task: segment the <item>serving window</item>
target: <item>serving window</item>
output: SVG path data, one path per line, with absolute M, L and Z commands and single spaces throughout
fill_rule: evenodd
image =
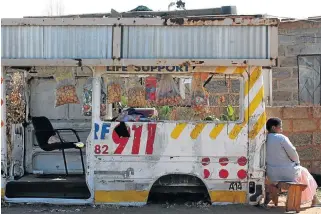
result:
M 101 77 L 101 117 L 104 120 L 125 121 L 214 121 L 218 122 L 231 121 L 239 121 L 241 117 L 240 112 L 242 104 L 242 88 L 243 77 L 239 75 L 232 75 L 205 73 L 193 73 L 188 75 L 166 74 L 148 74 L 140 75 L 134 74 L 118 75 L 106 74 Z

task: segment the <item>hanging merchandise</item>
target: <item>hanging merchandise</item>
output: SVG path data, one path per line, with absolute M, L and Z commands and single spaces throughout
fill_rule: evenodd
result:
M 156 101 L 156 93 L 157 81 L 156 77 L 152 76 L 150 76 L 146 78 L 145 83 L 146 99 L 146 100 L 151 101 Z
M 75 79 L 74 70 L 69 68 L 65 69 L 58 68 L 55 74 L 55 79 L 57 83 L 56 88 L 56 98 L 55 107 L 58 107 L 62 105 L 69 104 L 80 104 L 79 99 L 76 92 L 76 86 L 75 88 L 76 83 Z
M 121 102 L 121 87 L 120 80 L 118 79 L 113 79 L 108 82 L 107 91 L 107 100 L 108 104 L 116 103 L 117 102 Z
M 203 119 L 204 119 L 208 116 L 209 110 L 209 98 L 208 94 L 203 85 L 203 82 L 207 83 L 206 78 L 207 80 L 208 75 L 203 73 L 194 73 L 193 76 L 191 90 L 192 88 L 192 98 L 191 100 L 192 108 L 194 111 L 194 118 Z M 211 77 L 209 80 L 210 81 Z
M 203 86 L 203 78 L 204 80 L 202 73 L 195 73 L 193 74 L 192 85 L 192 107 L 198 109 L 198 108 L 207 107 L 209 104 L 208 94 Z
M 179 105 L 182 101 L 179 91 L 175 82 L 170 74 L 162 74 L 159 82 L 157 92 L 157 105 L 160 106 L 164 106 L 166 105 L 171 106 L 175 106 Z
M 145 96 L 145 90 L 138 79 L 133 77 L 129 80 L 128 99 L 128 106 L 131 107 L 146 107 L 147 104 Z
M 92 78 L 88 78 L 88 79 L 86 82 L 86 83 L 83 88 L 83 99 L 82 112 L 84 116 L 91 116 L 92 114 Z M 101 98 L 100 103 L 101 101 L 100 108 L 100 114 L 101 116 L 105 116 L 106 112 L 106 94 L 104 90 L 104 84 L 102 78 L 101 81 Z

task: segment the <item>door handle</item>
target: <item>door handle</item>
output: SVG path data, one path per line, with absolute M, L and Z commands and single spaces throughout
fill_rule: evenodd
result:
M 15 128 L 15 134 L 18 135 L 22 135 L 22 127 L 19 127 Z

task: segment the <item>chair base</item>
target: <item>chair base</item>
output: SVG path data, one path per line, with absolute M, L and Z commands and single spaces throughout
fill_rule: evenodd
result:
M 65 152 L 63 148 L 62 151 L 62 152 L 64 163 L 66 175 L 68 176 L 69 172 L 68 174 L 67 162 Z M 80 153 L 82 167 L 83 171 L 83 175 L 85 175 L 85 169 L 83 156 L 82 149 L 80 148 L 78 148 Z

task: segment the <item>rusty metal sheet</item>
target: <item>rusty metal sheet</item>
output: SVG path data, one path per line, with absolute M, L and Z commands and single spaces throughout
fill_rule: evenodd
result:
M 95 26 L 100 25 L 120 25 L 129 26 L 134 25 L 138 26 L 141 25 L 145 26 L 150 25 L 185 25 L 189 26 L 194 25 L 194 26 L 205 25 L 214 25 L 229 26 L 233 25 L 242 26 L 278 26 L 279 22 L 278 18 L 267 18 L 256 16 L 249 16 L 231 15 L 226 16 L 212 16 L 190 17 L 186 18 L 182 17 L 174 18 L 163 18 L 159 17 L 153 18 L 13 18 L 7 18 L 1 20 L 1 25 L 4 26 L 8 25 L 29 26 L 57 26 L 66 25 L 79 26 L 83 25 L 84 26 L 91 25 Z
M 166 25 L 183 25 L 188 26 L 192 25 L 193 26 L 198 25 L 202 26 L 207 25 L 215 25 L 236 26 L 262 26 L 267 25 L 272 26 L 276 26 L 279 24 L 279 20 L 275 18 L 258 18 L 254 16 L 242 16 L 232 15 L 230 16 L 210 16 L 200 17 L 178 18 L 172 18 L 166 19 L 165 24 Z

